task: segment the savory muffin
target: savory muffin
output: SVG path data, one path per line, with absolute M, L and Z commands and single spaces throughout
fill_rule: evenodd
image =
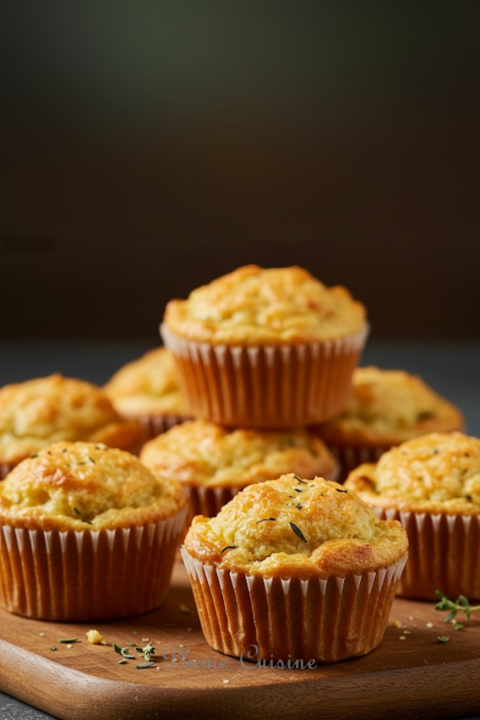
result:
M 55 374 L 50 376 L 20 383 L 7 385 L 0 389 L 0 468 L 2 478 L 23 459 L 49 445 L 60 440 L 98 442 L 113 447 L 134 451 L 138 450 L 145 438 L 145 432 L 137 422 L 122 419 L 113 407 L 111 402 L 101 389 L 87 382 Z
M 182 388 L 194 415 L 225 425 L 266 428 L 298 427 L 327 419 L 343 409 L 349 400 L 352 373 L 365 341 L 367 330 L 364 306 L 353 299 L 344 287 L 327 288 L 304 269 L 297 267 L 265 269 L 249 264 L 192 292 L 187 300 L 172 300 L 167 306 L 162 331 L 166 344 L 172 351 L 178 364 Z
M 143 447 L 140 459 L 147 466 L 182 483 L 188 495 L 193 515 L 199 514 L 213 516 L 241 489 L 251 484 L 274 479 L 287 472 L 294 472 L 304 477 L 311 478 L 318 476 L 335 479 L 337 472 L 337 463 L 320 439 L 303 431 L 281 432 L 264 432 L 243 429 L 231 430 L 203 421 L 192 421 L 176 427 L 149 442 Z
M 0 604 L 9 611 L 31 617 L 55 620 L 84 620 L 119 617 L 147 611 L 161 603 L 167 590 L 177 544 L 183 532 L 186 512 L 184 495 L 180 485 L 149 470 L 128 452 L 107 448 L 104 444 L 60 442 L 45 448 L 17 465 L 0 485 Z
M 144 425 L 150 437 L 154 437 L 170 427 L 187 419 L 189 413 L 179 385 L 176 363 L 170 352 L 164 348 L 158 348 L 148 352 L 139 359 L 129 363 L 118 370 L 103 388 L 122 417 L 136 419 Z
M 212 647 L 225 653 L 250 659 L 314 660 L 328 662 L 365 654 L 378 645 L 384 634 L 397 583 L 404 565 L 407 548 L 406 534 L 399 522 L 380 519 L 354 492 L 346 491 L 341 485 L 318 478 L 306 480 L 290 473 L 276 480 L 251 485 L 241 492 L 214 518 L 196 517 L 187 535 L 182 553 L 190 578 L 204 634 Z
M 353 390 L 349 405 L 340 415 L 322 424 L 315 429 L 332 450 L 340 463 L 342 480 L 354 468 L 363 462 L 374 462 L 388 449 L 409 439 L 431 432 L 450 432 L 460 430 L 464 427 L 464 419 L 458 408 L 438 394 L 419 377 L 400 370 L 384 370 L 371 366 L 356 369 L 353 375 Z
M 376 464 L 363 464 L 350 474 L 344 487 L 355 491 L 384 517 L 398 518 L 406 528 L 410 543 L 410 557 L 399 591 L 406 596 L 434 600 L 436 589 L 452 596 L 463 594 L 471 598 L 480 598 L 480 552 L 478 548 L 480 507 L 480 440 L 460 433 L 443 434 L 433 433 L 406 442 L 384 454 Z

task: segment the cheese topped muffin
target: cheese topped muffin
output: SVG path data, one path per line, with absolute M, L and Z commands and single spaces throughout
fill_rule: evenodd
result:
M 308 578 L 314 576 L 322 578 L 358 574 L 394 564 L 405 555 L 407 548 L 406 532 L 397 521 L 379 521 L 374 511 L 363 502 L 355 492 L 346 491 L 341 485 L 318 478 L 308 481 L 289 473 L 278 479 L 250 486 L 240 493 L 214 518 L 196 517 L 186 537 L 185 548 L 191 557 L 205 564 L 215 564 L 217 568 L 267 577 L 279 576 Z
M 383 370 L 373 366 L 355 369 L 353 376 L 353 391 L 349 405 L 339 416 L 322 424 L 318 428 L 320 435 L 328 443 L 344 445 L 396 445 L 410 438 L 430 432 L 449 432 L 462 429 L 464 422 L 461 412 L 452 404 L 432 390 L 421 378 L 399 370 Z
M 133 417 L 140 415 L 171 414 L 182 416 L 188 416 L 187 407 L 180 390 L 175 361 L 170 352 L 164 348 L 158 348 L 148 352 L 142 357 L 122 367 L 110 380 L 105 386 L 105 391 L 118 411 L 124 416 Z
M 194 290 L 187 300 L 172 300 L 166 307 L 165 324 L 169 330 L 181 337 L 192 341 L 231 345 L 252 345 L 313 342 L 340 338 L 358 333 L 365 329 L 365 307 L 360 303 L 355 301 L 344 287 L 327 288 L 304 269 L 296 266 L 276 269 L 263 269 L 255 265 L 248 265 L 215 280 L 209 284 Z
M 382 508 L 396 508 L 403 511 L 471 515 L 480 514 L 480 440 L 460 433 L 443 434 L 434 433 L 407 441 L 384 454 L 376 464 L 363 464 L 350 474 L 345 487 L 356 491 L 368 504 Z
M 243 429 L 231 430 L 203 421 L 191 421 L 175 427 L 144 445 L 140 458 L 144 464 L 187 485 L 196 486 L 243 488 L 250 484 L 273 479 L 284 473 L 293 471 L 306 477 L 325 476 L 336 477 L 336 462 L 321 440 L 303 431 L 281 432 L 263 432 Z
M 129 453 L 94 443 L 68 442 L 58 442 L 26 459 L 14 468 L 0 485 L 0 523 L 20 528 L 48 530 L 92 530 L 113 529 L 143 525 L 165 519 L 177 513 L 185 504 L 184 494 L 180 485 L 173 480 L 162 477 L 143 466 L 137 458 Z
M 81 380 L 66 378 L 57 373 L 48 377 L 31 380 L 22 383 L 7 385 L 0 389 L 0 463 L 14 465 L 38 450 L 60 440 L 101 442 L 113 447 L 131 450 L 137 449 L 145 438 L 145 432 L 136 421 L 128 421 L 121 418 L 104 392 L 92 384 Z

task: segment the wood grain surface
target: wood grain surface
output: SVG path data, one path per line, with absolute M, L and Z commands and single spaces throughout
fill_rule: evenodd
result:
M 95 625 L 110 644 L 106 646 L 88 644 L 85 634 L 91 625 L 52 623 L 25 619 L 0 612 L 0 689 L 58 717 L 67 720 L 146 720 L 157 717 L 219 718 L 226 715 L 233 720 L 240 718 L 260 719 L 274 712 L 275 717 L 330 718 L 345 720 L 386 716 L 390 719 L 403 718 L 410 712 L 417 718 L 444 718 L 476 713 L 480 707 L 480 623 L 472 622 L 462 630 L 455 631 L 443 622 L 444 614 L 435 611 L 432 604 L 396 599 L 385 639 L 378 649 L 366 657 L 314 669 L 296 670 L 260 668 L 250 663 L 245 667 L 239 660 L 221 655 L 210 648 L 203 639 L 184 569 L 179 561 L 175 568 L 173 584 L 168 601 L 160 610 L 129 620 Z M 144 646 L 148 638 L 157 648 L 154 668 L 136 669 L 142 658 L 121 665 L 111 643 L 124 646 L 132 642 Z M 78 636 L 80 640 L 69 647 L 58 640 Z M 444 644 L 437 642 L 437 635 L 449 635 L 450 641 Z M 171 662 L 171 649 L 176 645 L 177 663 Z M 198 666 L 202 660 L 209 660 L 210 668 Z M 191 660 L 197 661 L 197 668 L 188 665 Z M 396 627 L 395 621 L 400 621 L 404 627 Z M 183 662 L 180 653 L 187 655 Z

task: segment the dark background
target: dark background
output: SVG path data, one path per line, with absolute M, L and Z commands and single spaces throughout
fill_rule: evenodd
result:
M 2 180 L 0 226 L 0 299 L 1 333 L 3 338 L 138 338 L 155 345 L 165 302 L 239 265 L 254 262 L 268 266 L 303 264 L 327 284 L 345 283 L 368 307 L 375 338 L 480 339 L 479 306 L 480 2 L 215 2 L 100 3 L 18 2 L 2 5 Z

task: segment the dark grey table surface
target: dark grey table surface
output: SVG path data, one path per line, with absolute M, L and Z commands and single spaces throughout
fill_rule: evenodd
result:
M 361 364 L 375 364 L 385 368 L 401 368 L 419 374 L 431 385 L 462 408 L 467 422 L 467 429 L 470 434 L 480 436 L 480 344 L 468 344 L 377 342 L 373 340 L 369 343 Z M 79 377 L 101 384 L 105 382 L 118 367 L 141 354 L 148 347 L 143 343 L 95 342 L 86 343 L 9 341 L 0 344 L 0 385 L 58 372 L 68 376 Z M 0 720 L 39 720 L 53 717 L 4 694 L 0 693 Z M 417 716 L 409 710 L 408 715 L 413 720 Z M 480 720 L 480 715 L 468 720 Z

